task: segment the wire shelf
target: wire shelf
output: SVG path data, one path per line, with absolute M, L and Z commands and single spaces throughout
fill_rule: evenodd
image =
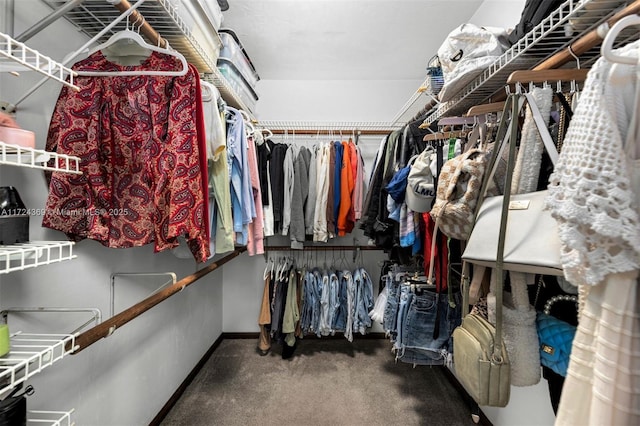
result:
M 79 168 L 80 158 L 46 151 L 9 144 L 0 141 L 0 164 L 11 165 L 23 167 L 77 174 L 82 174 Z M 54 160 L 52 165 L 47 164 L 52 160 Z
M 70 334 L 39 334 L 17 333 L 11 336 L 9 353 L 0 358 L 0 393 L 13 388 L 71 353 L 75 345 L 75 336 Z
M 193 64 L 203 74 L 203 78 L 213 84 L 219 89 L 224 100 L 231 106 L 251 112 L 236 92 L 218 71 L 215 60 L 210 57 L 193 35 L 173 3 L 169 0 L 147 0 L 136 9 L 145 19 L 160 35 L 163 39 L 167 40 L 172 48 L 182 53 L 189 63 Z M 84 0 L 81 4 L 65 14 L 65 18 L 90 37 L 94 36 L 121 14 L 114 6 L 105 0 Z M 111 35 L 126 28 L 126 22 L 121 22 L 97 41 L 99 43 L 105 42 Z M 61 7 L 67 0 L 43 0 L 52 7 Z M 219 45 L 223 44 L 218 34 L 212 27 L 211 37 L 216 37 Z M 132 4 L 144 0 L 128 0 Z
M 26 69 L 35 71 L 55 80 L 76 90 L 79 88 L 74 85 L 74 79 L 75 73 L 70 69 L 24 44 L 17 41 L 4 33 L 0 33 L 0 71 L 17 72 Z
M 202 74 L 202 78 L 217 87 L 226 103 L 235 108 L 244 110 L 249 113 L 254 113 L 239 96 L 229 83 L 219 71 L 216 67 L 211 73 Z
M 73 259 L 76 257 L 73 253 L 73 247 L 75 243 L 67 241 L 62 242 L 54 241 L 36 241 L 32 242 L 12 245 L 0 245 L 0 274 L 4 274 L 12 272 Z
M 472 106 L 483 102 L 505 86 L 506 79 L 513 71 L 530 69 L 561 50 L 566 48 L 586 32 L 591 30 L 614 14 L 621 8 L 631 2 L 616 0 L 568 0 L 558 9 L 551 14 L 502 55 L 478 77 L 468 85 L 450 101 L 441 104 L 425 119 L 425 123 L 431 123 L 445 116 L 464 113 Z M 594 48 L 580 56 L 581 65 L 586 65 L 596 60 L 599 55 L 599 49 Z M 627 33 L 627 37 L 618 37 L 616 47 L 628 41 L 635 36 Z
M 27 426 L 72 426 L 76 423 L 71 422 L 71 415 L 74 411 L 73 409 L 65 412 L 61 411 L 41 411 L 29 410 L 27 413 Z

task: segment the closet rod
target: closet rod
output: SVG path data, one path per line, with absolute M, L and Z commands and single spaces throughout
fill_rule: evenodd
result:
M 325 246 L 306 246 L 301 250 L 292 249 L 290 246 L 265 246 L 264 248 L 265 252 L 272 251 L 290 251 L 294 252 L 307 251 L 320 251 L 351 250 L 373 250 L 380 251 L 384 250 L 383 248 L 374 246 L 359 246 L 355 245 L 349 246 L 335 246 L 327 245 Z
M 48 15 L 14 38 L 18 42 L 25 43 L 34 36 L 57 20 L 57 19 L 85 1 L 83 0 L 70 0 Z
M 190 275 L 163 289 L 105 321 L 78 335 L 75 339 L 75 348 L 72 349 L 74 355 L 101 339 L 109 336 L 119 328 L 148 310 L 182 290 L 189 285 L 228 262 L 242 253 L 247 249 L 244 247 L 238 247 L 235 251 L 217 261 L 212 263 Z M 71 350 L 72 348 L 66 348 L 66 350 Z
M 592 48 L 598 45 L 606 34 L 602 34 L 599 30 L 602 25 L 591 31 L 577 40 L 567 48 L 557 53 L 533 68 L 533 70 L 545 70 L 557 68 L 575 59 L 574 55 L 578 57 Z M 640 0 L 637 0 L 632 3 L 608 19 L 606 22 L 610 27 L 623 17 L 634 14 L 640 13 Z
M 167 45 L 166 42 L 159 34 L 146 20 L 143 16 L 138 10 L 134 10 L 130 17 L 130 22 L 134 23 L 138 22 L 142 22 L 142 25 L 139 30 L 149 39 L 149 43 L 165 49 Z M 118 0 L 120 2 L 114 3 L 114 7 L 123 13 L 132 7 L 128 0 Z
M 281 130 L 271 130 L 274 135 L 281 135 L 285 134 L 292 135 L 318 135 L 339 134 L 348 135 L 352 134 L 359 135 L 386 135 L 398 129 L 376 130 L 359 130 L 353 129 L 331 130 L 327 130 L 297 129 L 285 130 L 279 129 Z

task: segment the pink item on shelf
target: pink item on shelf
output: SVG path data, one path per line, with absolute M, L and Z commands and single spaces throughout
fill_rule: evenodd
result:
M 23 147 L 31 148 L 35 148 L 35 136 L 34 132 L 17 128 L 9 127 L 0 127 L 0 141 L 7 144 L 16 145 Z

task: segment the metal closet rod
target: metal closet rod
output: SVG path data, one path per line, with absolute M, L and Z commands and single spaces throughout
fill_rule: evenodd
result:
M 541 70 L 555 69 L 571 61 L 575 61 L 575 56 L 579 56 L 599 44 L 603 39 L 604 35 L 596 28 L 581 37 L 568 47 L 557 53 L 533 68 L 534 71 Z M 632 3 L 618 12 L 606 21 L 607 25 L 611 26 L 624 17 L 634 14 L 640 13 L 640 0 L 637 0 Z
M 166 49 L 166 42 L 153 27 L 152 27 L 138 10 L 134 10 L 130 17 L 130 22 L 134 23 L 138 22 L 142 22 L 142 26 L 140 27 L 140 31 L 148 38 L 150 43 Z M 113 5 L 122 13 L 123 13 L 132 7 L 128 0 L 121 0 Z
M 246 247 L 238 247 L 235 251 L 217 261 L 210 264 L 194 273 L 187 276 L 178 281 L 174 284 L 165 288 L 92 328 L 78 335 L 75 339 L 75 346 L 73 349 L 73 354 L 78 353 L 89 346 L 101 339 L 109 336 L 116 330 L 158 304 L 179 292 L 199 279 L 223 265 L 246 251 Z M 67 347 L 66 350 L 71 350 L 71 347 Z
M 325 246 L 306 246 L 301 250 L 293 249 L 289 246 L 265 246 L 264 248 L 265 252 L 272 251 L 290 251 L 294 252 L 305 251 L 324 251 L 347 250 L 373 250 L 380 251 L 384 250 L 383 248 L 374 246 L 345 245 L 339 246 L 334 246 L 329 245 Z
M 352 133 L 356 135 L 386 135 L 397 129 L 377 130 L 367 130 L 345 129 L 320 130 L 320 129 L 315 130 L 309 129 L 288 129 L 286 130 L 280 129 L 276 130 L 270 130 L 275 135 L 281 135 L 285 134 L 292 135 L 317 135 L 338 134 L 349 135 Z

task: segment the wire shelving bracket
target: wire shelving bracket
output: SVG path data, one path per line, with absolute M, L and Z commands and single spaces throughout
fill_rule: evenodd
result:
M 4 274 L 12 272 L 54 263 L 66 260 L 70 260 L 76 257 L 73 253 L 73 247 L 75 243 L 67 241 L 35 241 L 31 242 L 4 246 L 0 244 L 0 274 Z
M 10 36 L 0 32 L 0 71 L 16 72 L 25 68 L 33 70 L 72 88 L 76 90 L 79 88 L 74 85 L 74 79 L 75 73 L 69 68 L 61 64 L 31 48 L 26 45 L 15 40 Z

